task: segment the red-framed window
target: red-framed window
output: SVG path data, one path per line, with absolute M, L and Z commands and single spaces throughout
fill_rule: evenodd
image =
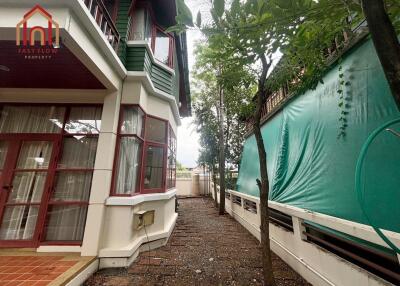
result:
M 166 179 L 167 181 L 167 189 L 170 189 L 176 187 L 176 157 L 177 143 L 175 134 L 171 126 L 169 126 L 168 131 L 168 151 Z
M 174 53 L 174 38 L 172 34 L 165 32 L 164 28 L 158 25 L 152 9 L 151 4 L 147 2 L 140 1 L 135 3 L 131 10 L 131 22 L 129 34 L 129 40 L 143 40 L 149 43 L 156 60 L 172 68 L 174 65 L 173 57 Z
M 80 244 L 83 238 L 85 227 L 87 211 L 88 206 L 98 142 L 98 138 L 101 126 L 102 106 L 72 106 L 67 109 L 66 120 L 64 123 L 58 158 L 55 171 L 52 190 L 50 194 L 44 229 L 44 233 L 43 240 L 49 244 L 63 243 L 67 242 L 71 243 L 75 242 Z
M 93 175 L 94 163 L 96 156 L 98 136 L 101 127 L 102 105 L 50 104 L 1 104 L 0 109 L 0 139 L 7 141 L 9 137 L 22 147 L 16 154 L 20 159 L 25 158 L 29 164 L 18 164 L 14 169 L 13 164 L 8 166 L 8 172 L 15 172 L 9 179 L 13 182 L 8 193 L 4 195 L 9 199 L 15 197 L 30 197 L 35 198 L 32 204 L 41 203 L 37 215 L 37 222 L 33 221 L 35 215 L 27 216 L 30 220 L 25 219 L 24 213 L 13 212 L 13 216 L 3 219 L 1 227 L 3 233 L 14 233 L 25 232 L 30 229 L 35 229 L 34 245 L 43 244 L 81 245 L 85 228 L 87 210 Z M 53 151 L 50 161 L 47 155 L 49 149 Z M 39 170 L 42 166 L 46 166 L 46 172 Z M 46 174 L 46 183 L 44 184 L 43 174 Z M 16 239 L 7 235 L 4 239 Z M 13 222 L 12 226 L 7 223 L 7 219 Z M 27 167 L 32 166 L 37 166 L 31 170 Z M 8 154 L 6 148 L 3 153 Z
M 130 196 L 135 193 L 139 193 L 140 189 L 141 161 L 143 152 L 144 138 L 144 134 L 145 114 L 141 108 L 137 105 L 121 105 L 118 129 L 118 136 L 116 146 L 114 165 L 114 169 L 111 194 L 119 196 Z
M 118 130 L 118 136 L 114 164 L 114 169 L 111 192 L 112 196 L 130 196 L 141 193 L 151 193 L 164 192 L 166 189 L 166 177 L 168 142 L 168 121 L 154 116 L 148 115 L 143 111 L 139 105 L 121 105 L 120 118 Z

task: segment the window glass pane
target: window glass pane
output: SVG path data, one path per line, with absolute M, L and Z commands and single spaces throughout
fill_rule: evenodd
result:
M 163 162 L 164 150 L 162 147 L 148 146 L 146 152 L 145 170 L 144 185 L 145 189 L 158 189 L 162 188 L 163 166 Z
M 65 109 L 64 107 L 48 106 L 9 106 L 5 105 L 0 107 L 0 133 L 60 133 L 63 125 Z
M 3 169 L 7 154 L 8 146 L 8 142 L 6 141 L 0 141 L 0 169 Z
M 48 169 L 53 147 L 53 143 L 46 141 L 25 141 L 22 145 L 18 158 L 17 169 Z
M 143 122 L 143 112 L 137 107 L 124 107 L 123 112 L 123 116 L 121 124 L 121 133 L 124 134 L 135 134 L 141 136 L 142 136 Z
M 145 12 L 143 8 L 136 8 L 133 13 L 132 18 L 132 27 L 130 36 L 130 40 L 144 40 L 145 30 Z
M 146 8 L 141 7 L 137 7 L 133 13 L 132 20 L 132 26 L 130 36 L 130 40 L 139 41 L 143 41 L 143 40 L 151 44 L 152 32 L 152 22 L 151 15 Z
M 99 134 L 101 127 L 101 123 L 102 107 L 71 107 L 69 118 L 65 126 L 65 131 L 71 134 Z
M 116 177 L 116 194 L 129 194 L 133 192 L 137 191 L 138 177 L 139 172 L 140 168 L 140 157 L 142 148 L 139 140 L 133 137 L 122 137 L 120 143 L 119 155 L 117 167 L 118 173 Z
M 47 172 L 19 172 L 14 175 L 11 192 L 8 198 L 8 203 L 40 203 L 42 198 L 47 176 Z
M 153 24 L 151 15 L 148 9 L 145 9 L 145 36 L 144 40 L 148 43 L 151 44 L 152 38 Z
M 0 230 L 0 240 L 29 240 L 33 238 L 34 230 L 35 230 L 39 207 L 26 205 L 27 206 L 10 206 L 6 207 L 4 213 Z
M 88 202 L 89 198 L 90 191 L 92 179 L 92 171 L 87 172 L 58 172 L 56 176 L 56 180 L 51 200 L 54 201 L 83 201 Z
M 87 206 L 74 205 L 66 206 L 58 206 L 54 205 L 50 207 L 47 216 L 47 221 L 45 229 L 46 236 L 46 240 L 51 241 L 81 241 L 83 237 L 86 219 Z
M 63 143 L 63 147 L 62 156 L 60 161 L 57 168 L 67 169 L 65 168 L 75 168 L 90 169 L 94 167 L 95 158 L 96 154 L 97 144 L 98 139 L 95 137 L 73 136 L 64 139 Z
M 151 117 L 147 117 L 146 122 L 146 139 L 152 141 L 160 143 L 166 143 L 166 122 Z
M 167 65 L 168 65 L 169 60 L 170 48 L 170 37 L 166 34 L 159 30 L 157 30 L 156 35 L 155 44 L 154 57 L 161 62 Z

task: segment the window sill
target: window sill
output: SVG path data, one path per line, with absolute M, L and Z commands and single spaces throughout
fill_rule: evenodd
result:
M 175 188 L 163 193 L 143 194 L 127 197 L 109 197 L 106 201 L 106 206 L 132 206 L 145 202 L 153 201 L 168 200 L 170 199 L 176 195 L 176 190 Z

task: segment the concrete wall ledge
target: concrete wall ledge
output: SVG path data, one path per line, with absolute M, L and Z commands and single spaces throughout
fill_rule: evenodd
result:
M 152 81 L 148 72 L 144 71 L 128 71 L 127 74 L 126 80 L 129 81 L 139 81 L 143 83 L 146 88 L 152 95 L 168 102 L 172 110 L 173 114 L 178 126 L 182 125 L 181 124 L 181 120 L 180 118 L 179 109 L 175 98 L 171 95 L 156 88 L 155 87 Z
M 141 203 L 145 202 L 154 201 L 168 200 L 175 196 L 176 194 L 176 189 L 172 189 L 164 193 L 144 194 L 134 196 L 130 197 L 109 197 L 106 201 L 106 206 L 134 206 Z
M 389 285 L 393 285 L 383 279 L 321 247 L 306 240 L 302 234 L 303 226 L 302 221 L 307 220 L 312 221 L 351 235 L 363 238 L 372 242 L 376 241 L 376 235 L 368 226 L 326 215 L 287 205 L 269 201 L 269 207 L 283 212 L 292 217 L 293 223 L 293 232 L 287 230 L 274 224 L 270 223 L 269 227 L 270 233 L 271 249 L 280 257 L 309 282 L 314 285 L 329 286 L 343 286 L 364 285 L 368 286 Z M 230 190 L 226 191 L 232 195 L 230 199 L 225 198 L 226 211 L 235 219 L 253 234 L 256 238 L 260 239 L 260 231 L 258 227 L 260 224 L 260 198 Z M 257 214 L 250 212 L 244 208 L 243 200 L 247 199 L 257 204 Z M 237 196 L 242 198 L 242 202 L 240 205 L 232 202 L 232 196 Z M 386 232 L 390 238 L 394 238 L 395 242 L 399 234 L 396 233 Z M 219 202 L 219 195 L 217 199 Z M 210 193 L 214 196 L 213 192 Z
M 156 232 L 149 234 L 147 238 L 145 234 L 137 238 L 128 245 L 124 247 L 118 248 L 105 248 L 100 250 L 99 254 L 99 258 L 122 258 L 120 257 L 129 258 L 135 255 L 138 250 L 142 244 L 162 239 L 166 239 L 165 242 L 167 241 L 171 234 L 175 226 L 178 215 L 179 214 L 175 213 L 169 224 L 163 231 Z M 129 265 L 124 266 L 128 267 Z

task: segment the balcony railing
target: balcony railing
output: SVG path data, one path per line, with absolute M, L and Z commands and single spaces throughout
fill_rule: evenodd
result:
M 333 41 L 331 46 L 323 51 L 326 63 L 329 66 L 337 59 L 347 50 L 351 48 L 359 39 L 364 37 L 368 32 L 365 19 L 350 31 L 343 31 L 342 35 L 337 36 Z M 284 86 L 270 95 L 265 102 L 262 108 L 261 120 L 261 124 L 265 122 L 269 117 L 271 115 L 291 97 L 289 86 L 293 86 L 297 84 L 300 80 L 297 78 L 287 82 L 286 86 Z M 251 116 L 246 122 L 246 136 L 248 136 L 252 133 L 254 120 Z
M 264 121 L 271 112 L 276 108 L 281 105 L 281 103 L 285 101 L 285 99 L 289 96 L 288 91 L 286 88 L 282 88 L 270 95 L 267 99 L 262 108 L 261 115 L 261 122 L 265 122 Z M 250 117 L 246 122 L 246 128 L 248 134 L 252 131 L 254 121 L 253 117 Z
M 107 40 L 115 51 L 119 50 L 118 49 L 120 40 L 120 36 L 118 31 L 102 0 L 82 0 L 95 20 L 101 30 L 106 37 Z

